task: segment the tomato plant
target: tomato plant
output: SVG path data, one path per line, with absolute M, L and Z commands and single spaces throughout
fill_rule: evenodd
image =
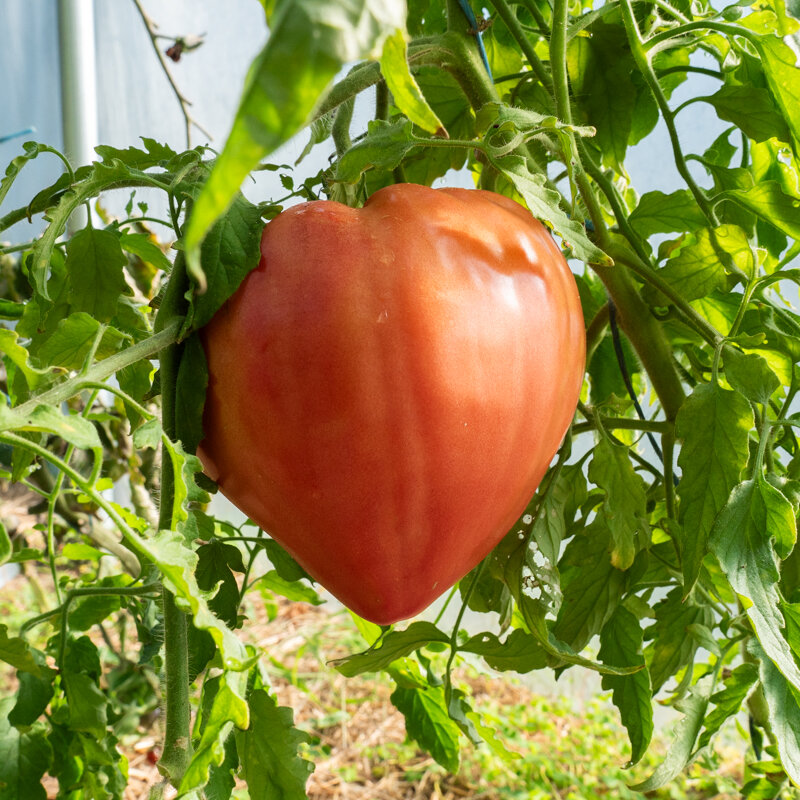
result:
M 546 228 L 511 199 L 478 190 L 431 189 L 410 183 L 379 189 L 360 210 L 326 200 L 292 206 L 267 224 L 261 243 L 261 262 L 203 331 L 210 378 L 199 454 L 223 492 L 292 553 L 306 570 L 361 616 L 384 625 L 416 615 L 482 560 L 522 514 L 556 452 L 574 414 L 584 370 L 584 324 L 577 288 L 568 266 Z
M 36 521 L 26 529 L 9 513 L 0 527 L 0 560 L 24 567 L 38 598 L 25 622 L 0 625 L 0 658 L 14 675 L 0 713 L 0 795 L 44 797 L 45 774 L 70 798 L 123 797 L 128 767 L 118 741 L 157 707 L 163 708 L 157 798 L 171 785 L 184 797 L 230 798 L 240 777 L 253 798 L 303 797 L 309 770 L 305 735 L 270 691 L 265 654 L 242 636 L 248 589 L 319 604 L 313 574 L 362 614 L 383 623 L 414 613 L 451 581 L 458 581 L 443 603 L 455 612 L 382 627 L 352 615 L 367 648 L 330 665 L 345 677 L 384 669 L 410 736 L 450 772 L 458 769 L 460 748 L 477 744 L 514 758 L 453 672 L 460 659 L 479 659 L 497 671 L 590 670 L 598 674 L 625 729 L 633 790 L 656 793 L 696 759 L 711 757 L 721 730 L 740 730 L 745 748 L 744 798 L 791 796 L 800 782 L 800 550 L 795 547 L 800 490 L 797 399 L 800 320 L 796 307 L 800 229 L 798 10 L 794 0 L 746 3 L 512 0 L 387 3 L 376 0 L 261 0 L 270 34 L 249 73 L 229 137 L 218 154 L 202 146 L 179 152 L 148 137 L 127 148 L 98 147 L 94 164 L 72 166 L 18 209 L 3 207 L 0 232 L 36 218 L 44 232 L 2 247 L 0 457 L 4 493 L 23 492 Z M 668 754 L 649 775 L 639 769 L 654 732 L 653 703 L 669 703 L 680 716 Z M 267 162 L 275 149 L 301 130 L 325 155 L 321 172 Z M 652 148 L 662 185 L 641 192 L 628 165 L 631 148 Z M 10 163 L 0 184 L 0 203 L 27 164 L 58 151 L 30 141 Z M 254 519 L 241 525 L 215 517 L 211 475 Z M 689 114 L 701 104 L 719 123 L 713 142 L 698 142 Z M 256 169 L 278 175 L 278 194 L 253 200 L 247 176 Z M 164 193 L 166 211 L 159 218 L 135 194 L 144 189 Z M 74 211 L 94 202 L 95 218 L 65 239 Z M 454 170 L 477 186 L 470 194 L 428 187 L 453 183 Z M 111 211 L 106 192 L 134 191 L 124 210 Z

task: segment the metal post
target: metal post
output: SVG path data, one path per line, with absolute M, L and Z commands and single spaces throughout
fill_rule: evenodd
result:
M 93 0 L 58 0 L 58 15 L 61 85 L 63 144 L 65 155 L 75 167 L 90 163 L 95 159 L 94 149 L 98 137 L 94 5 Z M 80 215 L 76 212 L 70 221 L 70 233 L 86 224 L 85 211 L 81 210 Z

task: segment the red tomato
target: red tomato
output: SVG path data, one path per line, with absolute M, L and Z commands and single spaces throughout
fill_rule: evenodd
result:
M 360 210 L 324 200 L 290 207 L 264 227 L 260 263 L 203 332 L 210 373 L 200 458 L 224 495 L 287 549 L 312 576 L 360 616 L 384 625 L 417 614 L 484 558 L 522 514 L 557 450 L 574 413 L 584 371 L 585 339 L 582 313 L 574 278 L 546 228 L 514 201 L 490 192 L 400 184 L 377 191 Z

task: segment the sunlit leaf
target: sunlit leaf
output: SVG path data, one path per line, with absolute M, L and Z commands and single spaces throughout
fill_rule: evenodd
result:
M 725 390 L 714 384 L 704 384 L 697 387 L 681 408 L 676 421 L 676 434 L 683 443 L 678 456 L 682 477 L 677 489 L 680 498 L 679 519 L 683 527 L 682 556 L 685 593 L 689 592 L 699 573 L 706 546 L 708 535 L 717 516 L 727 501 L 731 491 L 738 481 L 749 456 L 749 432 L 753 425 L 753 412 L 747 400 L 739 393 Z
M 407 61 L 405 33 L 400 28 L 386 39 L 380 60 L 382 74 L 391 93 L 395 104 L 400 111 L 414 123 L 430 133 L 447 136 L 447 132 L 422 93 L 421 89 L 412 75 Z
M 316 0 L 288 0 L 279 6 L 273 19 L 267 44 L 252 64 L 234 123 L 225 145 L 193 209 L 186 232 L 187 265 L 190 273 L 202 288 L 206 283 L 199 261 L 199 246 L 208 229 L 230 203 L 250 170 L 264 157 L 296 133 L 306 122 L 331 81 L 343 65 L 379 52 L 386 37 L 405 26 L 405 3 L 385 3 L 378 0 L 360 0 L 347 4 Z

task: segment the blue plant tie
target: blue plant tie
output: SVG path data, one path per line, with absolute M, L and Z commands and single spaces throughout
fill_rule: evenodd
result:
M 476 36 L 480 54 L 484 65 L 489 77 L 493 80 L 492 74 L 487 55 L 482 39 L 482 31 L 475 15 L 469 3 L 469 0 L 459 0 L 459 4 Z
M 0 144 L 4 143 L 15 138 L 21 137 L 30 134 L 35 133 L 36 129 L 32 126 L 22 130 L 6 135 L 0 136 Z

